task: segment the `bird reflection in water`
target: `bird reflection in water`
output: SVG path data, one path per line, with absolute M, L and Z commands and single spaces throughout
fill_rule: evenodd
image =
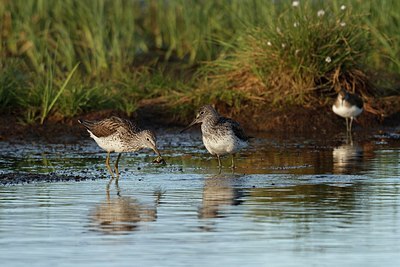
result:
M 363 148 L 356 143 L 354 143 L 352 139 L 347 138 L 346 143 L 334 148 L 332 154 L 333 152 L 333 173 L 338 174 L 353 174 L 362 167 L 363 153 Z
M 157 220 L 157 207 L 162 195 L 162 191 L 155 191 L 155 197 L 156 197 L 154 206 L 149 206 L 141 204 L 137 199 L 127 196 L 121 196 L 121 191 L 117 179 L 112 178 L 107 185 L 106 190 L 106 200 L 100 204 L 98 204 L 90 215 L 90 219 L 92 223 L 92 227 L 104 233 L 111 234 L 125 234 L 132 231 L 137 230 L 140 222 L 149 222 Z M 110 186 L 115 179 L 115 186 L 117 193 L 115 197 L 110 196 Z
M 220 174 L 204 178 L 204 184 L 202 200 L 202 204 L 199 210 L 199 218 L 203 219 L 224 217 L 222 210 L 227 206 L 238 205 L 242 203 L 241 197 L 244 195 L 242 189 L 234 187 L 234 182 L 239 180 L 240 176 L 232 174 L 228 175 L 223 175 Z

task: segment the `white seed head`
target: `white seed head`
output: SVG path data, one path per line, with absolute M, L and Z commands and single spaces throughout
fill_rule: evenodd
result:
M 293 26 L 296 27 L 300 26 L 299 25 L 299 23 L 298 22 L 294 22 Z
M 339 26 L 340 25 L 342 27 L 346 26 L 346 23 L 344 22 L 340 22 Z
M 325 61 L 328 63 L 330 63 L 332 61 L 331 57 L 327 56 L 329 57 L 326 57 Z
M 293 7 L 298 7 L 300 3 L 299 2 L 301 1 L 293 1 L 292 4 Z
M 340 9 L 343 10 L 347 9 L 346 8 L 346 6 L 345 5 L 341 5 Z
M 271 46 L 272 44 L 269 40 L 267 43 L 268 46 Z
M 321 9 L 321 11 L 320 9 L 317 13 L 317 16 L 320 17 L 324 16 L 325 12 L 325 11 Z

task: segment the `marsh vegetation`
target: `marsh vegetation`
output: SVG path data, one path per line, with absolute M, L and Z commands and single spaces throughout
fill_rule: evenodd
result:
M 348 1 L 198 1 L 194 0 L 108 1 L 103 0 L 91 1 L 70 0 L 66 1 L 14 1 L 0 0 L 1 31 L 0 36 L 0 108 L 2 113 L 16 115 L 22 123 L 43 123 L 48 119 L 63 120 L 97 110 L 116 110 L 131 117 L 138 108 L 147 103 L 157 103 L 177 121 L 186 120 L 196 107 L 204 103 L 212 103 L 229 108 L 229 112 L 238 114 L 243 108 L 253 110 L 265 107 L 277 110 L 287 110 L 294 106 L 308 108 L 312 106 L 327 107 L 338 88 L 342 87 L 362 95 L 367 104 L 366 111 L 381 116 L 389 116 L 399 111 L 400 45 L 400 3 L 394 0 Z

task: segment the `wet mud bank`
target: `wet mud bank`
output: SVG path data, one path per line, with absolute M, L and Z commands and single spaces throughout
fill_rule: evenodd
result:
M 306 134 L 311 133 L 338 133 L 345 130 L 345 120 L 336 115 L 328 108 L 306 108 L 300 107 L 285 111 L 274 111 L 263 108 L 254 110 L 254 109 L 244 110 L 238 113 L 231 112 L 230 109 L 222 106 L 217 106 L 218 111 L 225 116 L 233 118 L 241 123 L 241 124 L 247 131 L 258 132 L 273 132 L 302 133 Z M 74 142 L 87 132 L 77 123 L 78 118 L 73 118 L 62 120 L 54 120 L 50 119 L 42 125 L 36 124 L 31 125 L 18 123 L 14 116 L 6 116 L 2 115 L 0 119 L 0 140 L 15 139 L 47 139 L 55 141 Z M 141 107 L 131 119 L 137 121 L 141 127 L 154 129 L 176 127 L 184 127 L 194 118 L 191 117 L 186 120 L 182 119 L 178 119 L 161 107 Z M 400 129 L 400 114 L 396 113 L 389 117 L 380 117 L 372 113 L 364 112 L 356 119 L 354 124 L 355 130 L 359 131 L 384 128 L 392 128 L 396 131 Z M 108 117 L 113 115 L 127 117 L 119 112 L 112 110 L 104 110 L 102 111 L 89 113 L 81 116 L 79 118 L 90 119 L 94 120 Z
M 0 185 L 8 185 L 27 184 L 41 182 L 69 182 L 73 181 L 78 182 L 86 180 L 94 180 L 97 178 L 90 177 L 86 177 L 75 175 L 62 175 L 54 173 L 46 174 L 28 173 L 16 172 L 11 173 L 6 173 L 0 174 Z
M 77 118 L 70 119 L 63 121 L 48 121 L 43 125 L 25 125 L 18 123 L 13 116 L 1 116 L 0 121 L 0 140 L 2 147 L 2 154 L 4 169 L 0 170 L 0 185 L 11 185 L 41 182 L 56 182 L 93 180 L 109 178 L 104 167 L 104 153 L 90 138 L 86 130 L 77 122 Z M 332 156 L 330 152 L 344 143 L 343 136 L 345 129 L 345 121 L 328 110 L 302 109 L 285 113 L 273 113 L 266 110 L 262 112 L 256 112 L 248 110 L 238 114 L 230 114 L 228 108 L 216 107 L 225 116 L 234 118 L 240 122 L 248 133 L 255 137 L 254 142 L 242 159 L 249 169 L 264 172 L 264 163 L 258 160 L 265 158 L 272 159 L 276 158 L 276 162 L 271 160 L 270 171 L 283 166 L 298 166 L 299 162 L 303 162 L 303 156 L 294 158 L 294 162 L 282 163 L 282 151 L 287 151 L 286 146 L 293 147 L 293 153 L 297 155 L 302 147 L 323 141 L 318 153 L 328 153 L 324 158 Z M 152 112 L 146 112 L 141 108 L 137 113 L 135 118 L 142 127 L 156 130 L 157 135 L 163 136 L 160 140 L 161 144 L 172 161 L 173 167 L 181 171 L 183 166 L 188 167 L 192 172 L 196 170 L 201 162 L 203 168 L 209 168 L 213 162 L 203 147 L 198 129 L 193 130 L 198 136 L 191 138 L 194 133 L 185 135 L 179 135 L 179 130 L 188 124 L 185 122 L 168 121 L 169 115 L 161 113 L 158 108 L 152 107 Z M 381 143 L 393 143 L 398 144 L 400 128 L 400 116 L 393 116 L 389 119 L 381 121 L 366 111 L 357 120 L 353 134 L 355 143 L 365 147 L 366 152 Z M 102 111 L 84 115 L 82 118 L 91 119 L 100 119 L 113 115 L 124 116 L 114 111 Z M 136 163 L 126 156 L 126 166 L 140 166 L 136 168 L 141 173 L 150 160 L 144 157 Z M 90 175 L 87 170 L 96 170 Z M 31 172 L 32 165 L 36 171 Z M 299 166 L 309 166 L 304 163 Z M 306 150 L 301 155 L 310 151 Z

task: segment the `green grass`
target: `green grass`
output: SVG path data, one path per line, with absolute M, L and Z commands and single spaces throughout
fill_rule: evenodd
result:
M 24 72 L 24 67 L 20 60 L 12 59 L 8 59 L 6 60 L 0 61 L 0 101 L 0 112 L 9 112 L 16 107 L 17 98 L 18 94 L 23 88 L 27 86 L 29 75 Z
M 52 70 L 50 69 L 47 77 L 48 79 L 45 86 L 44 85 L 43 93 L 41 96 L 41 105 L 40 120 L 40 124 L 43 124 L 45 120 L 48 116 L 49 114 L 52 110 L 57 101 L 60 97 L 66 88 L 74 73 L 77 69 L 78 68 L 78 64 L 77 64 L 68 75 L 63 82 L 61 86 L 58 90 L 55 87 L 53 83 L 53 79 Z
M 143 99 L 164 98 L 170 105 L 166 106 L 179 121 L 192 112 L 194 107 L 206 103 L 222 103 L 239 112 L 242 107 L 264 105 L 283 109 L 295 105 L 308 106 L 317 103 L 326 104 L 340 85 L 369 97 L 399 95 L 400 67 L 400 2 L 395 0 L 299 1 L 299 7 L 292 6 L 292 1 L 266 1 L 262 0 L 244 1 L 154 0 L 144 1 L 116 0 L 14 1 L 0 0 L 0 112 L 16 114 L 24 123 L 43 122 L 50 118 L 71 118 L 87 112 L 106 109 L 118 110 L 129 116 L 133 115 Z M 318 10 L 324 10 L 324 16 L 318 16 Z
M 369 88 L 365 88 L 367 75 L 360 69 L 366 65 L 365 59 L 371 49 L 369 32 L 363 25 L 358 23 L 362 15 L 354 15 L 349 8 L 342 10 L 334 11 L 334 7 L 313 5 L 307 2 L 296 7 L 288 6 L 283 9 L 275 22 L 261 26 L 251 28 L 239 36 L 230 52 L 214 61 L 206 67 L 205 72 L 209 78 L 207 82 L 209 90 L 208 95 L 216 95 L 215 100 L 220 100 L 231 106 L 238 108 L 237 99 L 247 99 L 252 102 L 255 100 L 266 101 L 273 106 L 283 108 L 289 105 L 305 105 L 319 101 L 322 95 L 328 96 L 343 87 L 351 91 L 358 91 L 358 93 L 368 93 Z

